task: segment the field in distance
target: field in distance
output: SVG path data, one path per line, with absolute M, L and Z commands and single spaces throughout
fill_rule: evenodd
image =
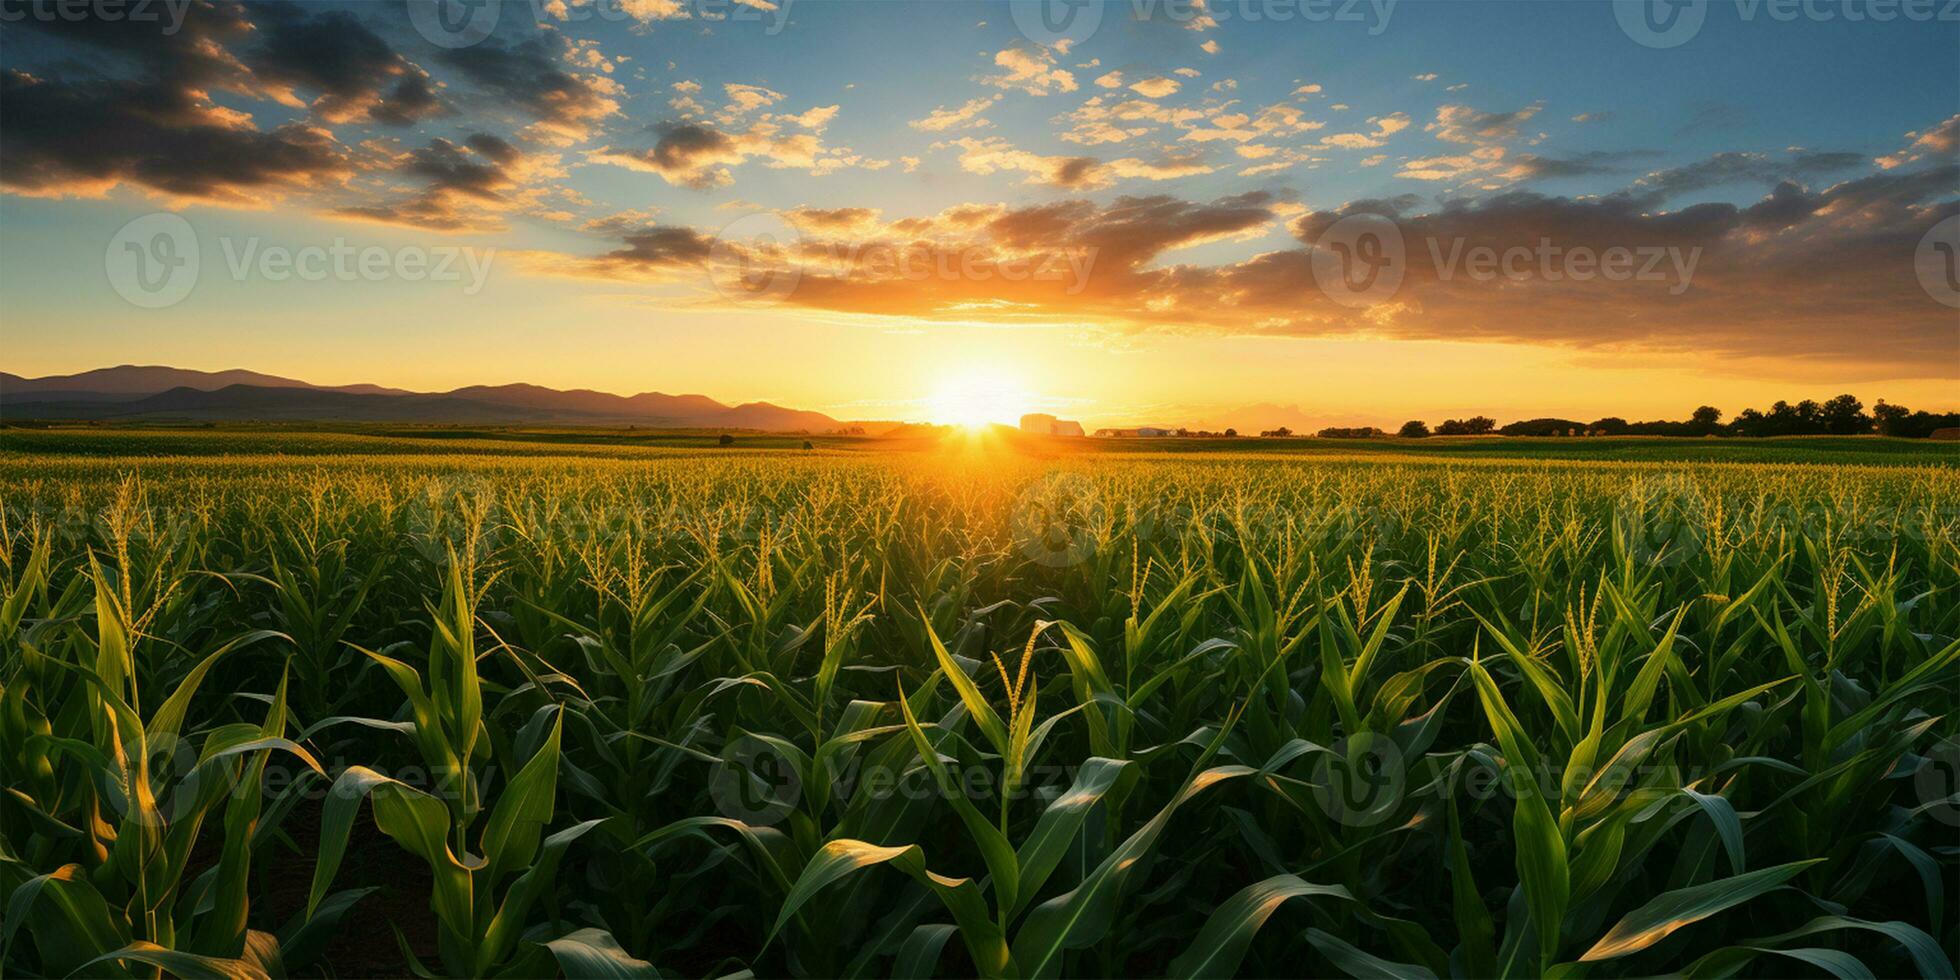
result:
M 1729 462 L 1960 466 L 1960 443 L 1875 436 L 1801 436 L 1766 438 L 1685 438 L 1654 436 L 1567 438 L 1496 436 L 1362 439 L 1290 438 L 1179 438 L 1127 439 L 1030 437 L 1003 426 L 979 433 L 958 429 L 911 429 L 888 436 L 733 432 L 726 447 L 719 431 L 573 427 L 483 427 L 226 423 L 213 425 L 0 425 L 0 455 L 134 457 L 240 455 L 487 455 L 598 456 L 670 455 L 674 450 L 815 450 L 852 453 L 1006 451 L 1041 458 L 1081 454 L 1284 455 L 1450 459 L 1587 460 L 1641 462 Z

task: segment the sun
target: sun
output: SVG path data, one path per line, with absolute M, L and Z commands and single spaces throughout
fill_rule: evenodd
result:
M 956 425 L 979 430 L 993 423 L 1013 424 L 1027 411 L 1032 397 L 1012 375 L 994 369 L 970 368 L 943 380 L 927 401 L 926 409 L 929 421 L 939 424 Z

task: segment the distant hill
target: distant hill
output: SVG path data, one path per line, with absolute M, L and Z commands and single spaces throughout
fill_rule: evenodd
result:
M 583 389 L 564 391 L 533 385 L 471 386 L 446 392 L 422 393 L 371 385 L 324 386 L 243 370 L 204 372 L 156 366 L 125 365 L 72 375 L 31 378 L 0 372 L 0 419 L 268 421 L 352 421 L 467 424 L 639 425 L 668 428 L 720 428 L 771 431 L 827 431 L 843 425 L 828 415 L 759 402 L 730 406 L 698 394 L 672 395 L 654 392 L 625 396 Z
M 26 378 L 0 371 L 0 393 L 9 396 L 46 392 L 85 397 L 72 400 L 94 400 L 106 397 L 141 397 L 181 387 L 209 391 L 236 385 L 340 391 L 362 394 L 406 394 L 403 390 L 368 384 L 329 387 L 312 385 L 307 382 L 240 369 L 210 372 L 151 365 L 122 365 L 69 375 Z

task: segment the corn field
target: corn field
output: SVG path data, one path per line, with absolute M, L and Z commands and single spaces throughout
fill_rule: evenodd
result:
M 416 456 L 0 457 L 0 972 L 7 976 L 1395 976 L 1954 976 L 1960 905 L 1960 468 L 1112 456 L 1070 462 L 912 454 L 678 453 L 630 458 Z

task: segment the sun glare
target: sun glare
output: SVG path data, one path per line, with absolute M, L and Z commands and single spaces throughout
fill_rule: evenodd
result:
M 970 370 L 944 380 L 927 401 L 928 421 L 940 424 L 960 425 L 972 429 L 981 429 L 992 423 L 1014 424 L 1027 409 L 1031 399 L 1029 393 L 1004 372 L 986 370 Z

